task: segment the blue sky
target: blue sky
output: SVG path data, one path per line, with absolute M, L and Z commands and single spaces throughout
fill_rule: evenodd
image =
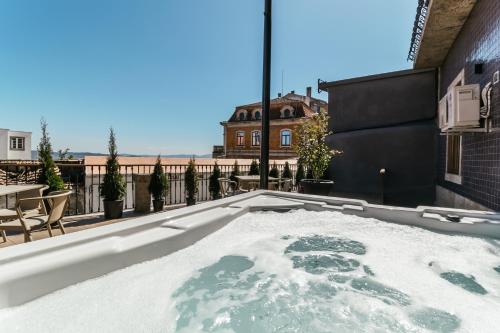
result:
M 222 143 L 222 130 L 219 122 L 227 119 L 237 105 L 258 101 L 261 97 L 263 13 L 263 0 L 0 0 L 0 128 L 33 131 L 34 149 L 39 137 L 39 121 L 42 116 L 48 121 L 54 149 L 69 147 L 72 151 L 105 152 L 108 130 L 112 125 L 117 133 L 120 152 L 142 154 L 210 153 L 212 145 Z M 412 65 L 406 61 L 417 0 L 274 0 L 272 93 L 275 97 L 281 90 L 281 74 L 284 70 L 284 90 L 304 93 L 306 85 L 316 87 L 317 78 L 329 81 L 408 68 Z M 318 96 L 327 100 L 326 92 Z

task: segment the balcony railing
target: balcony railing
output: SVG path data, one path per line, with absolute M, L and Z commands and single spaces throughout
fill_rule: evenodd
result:
M 103 208 L 99 187 L 103 180 L 106 170 L 106 165 L 88 165 L 78 161 L 72 163 L 66 162 L 55 162 L 67 189 L 72 190 L 67 215 L 77 215 L 102 212 Z M 31 161 L 13 162 L 5 161 L 0 163 L 0 185 L 35 184 L 37 177 L 37 170 L 41 167 L 37 161 Z M 179 205 L 185 203 L 184 174 L 188 165 L 166 164 L 162 166 L 169 180 L 169 188 L 166 200 L 167 205 Z M 135 165 L 122 165 L 121 170 L 126 182 L 126 193 L 124 199 L 124 209 L 131 209 L 135 208 L 135 185 L 133 179 L 135 174 L 152 174 L 155 165 L 147 165 L 137 164 Z M 199 190 L 196 201 L 201 202 L 210 200 L 209 183 L 210 176 L 213 171 L 213 165 L 196 165 L 199 176 Z M 0 208 L 10 208 L 14 207 L 16 200 L 15 194 L 0 199 Z M 229 177 L 233 169 L 233 165 L 219 165 L 221 172 L 221 177 Z M 239 165 L 240 175 L 247 175 L 250 169 L 250 164 Z M 296 164 L 289 164 L 294 177 L 296 172 Z M 281 174 L 285 164 L 280 162 L 277 166 Z

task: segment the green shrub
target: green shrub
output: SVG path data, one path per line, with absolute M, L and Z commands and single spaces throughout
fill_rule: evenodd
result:
M 188 164 L 188 166 L 185 172 L 184 185 L 185 183 L 186 201 L 187 205 L 194 205 L 196 202 L 196 195 L 198 192 L 198 182 L 199 178 L 196 170 L 195 159 L 191 158 Z
M 100 186 L 100 193 L 104 201 L 115 201 L 122 200 L 126 192 L 126 184 L 123 176 L 120 172 L 120 166 L 118 160 L 118 155 L 115 134 L 113 128 L 110 128 L 110 132 L 108 148 L 109 154 L 107 161 L 106 168 L 106 173 L 104 177 L 103 182 Z
M 249 175 L 260 175 L 260 171 L 259 164 L 257 161 L 258 160 L 253 159 L 250 166 Z
M 332 133 L 328 131 L 328 117 L 325 112 L 320 112 L 312 118 L 298 127 L 297 142 L 294 147 L 299 157 L 299 160 L 310 170 L 313 179 L 318 180 L 324 176 L 333 157 L 342 153 L 339 151 L 330 149 L 326 143 L 326 137 Z
M 286 160 L 282 174 L 282 178 L 288 179 L 292 179 L 292 174 L 288 160 L 287 162 Z
M 164 200 L 169 186 L 167 175 L 164 173 L 163 168 L 161 164 L 161 158 L 159 155 L 157 161 L 154 167 L 153 173 L 151 174 L 149 186 L 149 190 L 154 200 L 159 201 Z
M 303 180 L 305 177 L 305 172 L 303 164 L 299 161 L 297 165 L 297 169 L 295 179 L 296 184 L 298 185 L 302 179 Z
M 233 166 L 233 169 L 230 175 L 230 180 L 235 182 L 238 183 L 238 178 L 236 177 L 240 175 L 240 172 L 238 162 L 236 159 L 235 162 Z M 231 184 L 232 189 L 233 191 L 236 189 L 234 184 Z
M 211 176 L 210 174 L 209 183 L 209 190 L 212 200 L 215 200 L 220 199 L 221 196 L 220 191 L 220 187 L 219 178 L 221 178 L 221 171 L 216 160 Z
M 41 164 L 41 168 L 37 182 L 41 184 L 45 184 L 49 186 L 48 192 L 63 190 L 64 188 L 64 183 L 62 179 L 56 172 L 56 166 L 53 160 L 52 155 L 52 148 L 47 128 L 47 123 L 42 117 L 41 124 L 41 130 L 42 134 L 38 148 L 38 158 Z
M 276 162 L 274 162 L 269 172 L 269 177 L 279 178 L 279 173 L 278 166 L 277 168 Z

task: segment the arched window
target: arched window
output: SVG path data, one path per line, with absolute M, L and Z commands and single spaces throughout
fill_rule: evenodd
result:
M 293 107 L 288 105 L 286 106 L 285 106 L 280 110 L 281 118 L 289 118 L 294 116 L 295 115 L 295 111 Z
M 292 134 L 291 130 L 287 129 L 283 129 L 285 130 L 281 130 L 280 134 L 281 138 L 280 142 L 282 147 L 289 147 L 291 146 Z
M 252 131 L 252 146 L 260 146 L 260 139 L 261 135 L 260 131 Z
M 256 120 L 260 120 L 261 118 L 261 113 L 260 111 L 256 111 L 254 114 L 255 121 Z
M 245 144 L 245 132 L 243 131 L 237 131 L 236 134 L 236 142 L 238 146 L 244 146 Z
M 244 121 L 246 117 L 246 116 L 245 112 L 240 112 L 239 115 L 239 119 L 240 121 Z

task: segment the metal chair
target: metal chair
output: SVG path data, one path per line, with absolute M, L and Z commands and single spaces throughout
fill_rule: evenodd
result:
M 280 181 L 280 190 L 284 192 L 291 192 L 292 183 L 291 179 L 287 178 L 285 178 Z
M 48 196 L 19 199 L 16 205 L 17 219 L 0 224 L 0 230 L 5 231 L 23 231 L 26 243 L 32 241 L 31 232 L 47 228 L 50 237 L 53 237 L 52 228 L 54 224 L 58 226 L 62 234 L 65 234 L 65 230 L 61 221 L 67 208 L 71 191 L 59 191 L 50 193 Z M 50 213 L 43 215 L 34 215 L 24 211 L 22 207 L 30 203 L 37 202 L 43 204 L 44 201 L 48 202 L 50 209 Z
M 39 200 L 35 201 L 29 201 L 23 202 L 21 208 L 26 216 L 48 215 L 46 209 L 44 202 Z M 38 189 L 29 191 L 20 192 L 16 200 L 20 200 L 24 198 L 38 198 L 42 197 L 44 192 L 50 187 L 45 186 Z M 3 222 L 7 222 L 18 218 L 18 212 L 14 209 L 0 209 L 0 226 Z M 7 240 L 5 230 L 0 230 L 0 233 L 5 243 Z
M 225 178 L 220 178 L 218 179 L 220 186 L 221 194 L 222 198 L 248 192 L 248 190 L 246 190 L 239 188 L 238 182 Z

